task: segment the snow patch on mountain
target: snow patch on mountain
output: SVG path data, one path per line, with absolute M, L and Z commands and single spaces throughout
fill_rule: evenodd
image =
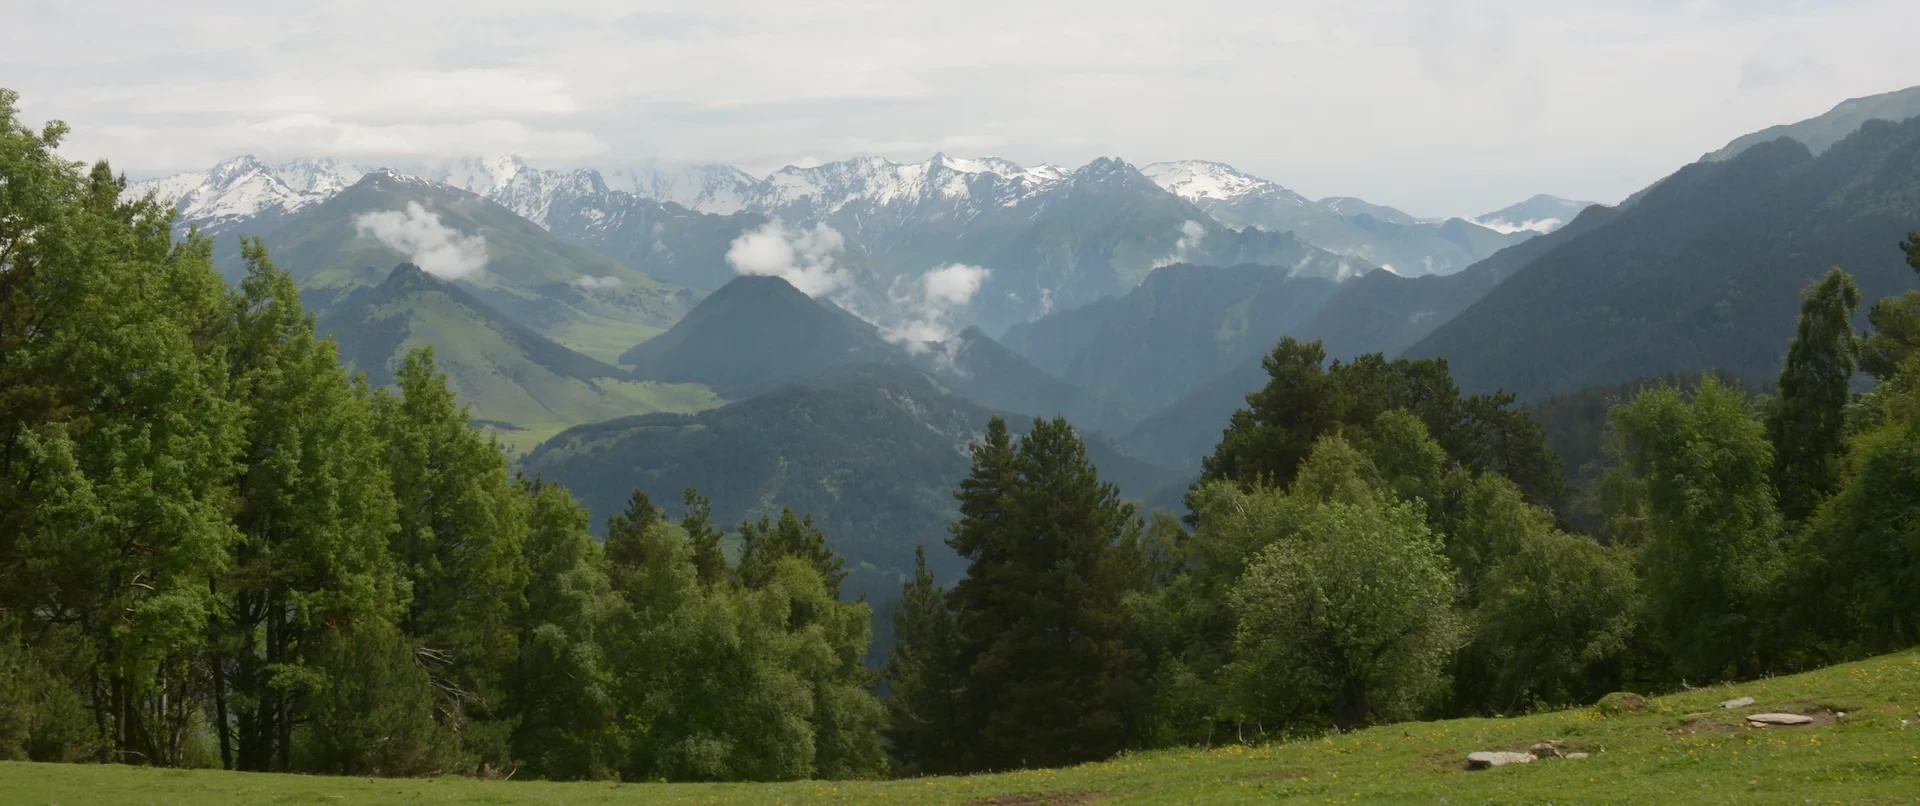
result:
M 334 160 L 296 160 L 273 167 L 249 155 L 225 160 L 205 172 L 189 172 L 154 180 L 130 183 L 121 196 L 131 201 L 152 194 L 156 200 L 176 207 L 178 224 L 199 226 L 205 232 L 216 233 L 236 223 L 263 216 L 289 214 L 322 201 L 360 178 L 362 170 Z
M 1274 182 L 1242 172 L 1225 163 L 1200 160 L 1181 160 L 1152 163 L 1141 169 L 1142 173 L 1161 187 L 1188 201 L 1198 204 L 1209 202 L 1234 202 L 1261 197 L 1279 198 L 1303 206 L 1313 204 L 1308 199 Z

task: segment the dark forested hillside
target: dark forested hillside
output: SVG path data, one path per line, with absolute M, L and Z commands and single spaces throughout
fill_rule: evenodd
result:
M 1593 206 L 1556 231 L 1527 240 L 1501 250 L 1459 273 L 1443 276 L 1406 277 L 1389 272 L 1374 272 L 1355 280 L 1305 321 L 1288 331 L 1298 338 L 1322 340 L 1331 356 L 1341 359 L 1372 352 L 1396 355 L 1453 318 L 1527 264 L 1583 232 L 1602 226 L 1618 213 L 1612 208 Z
M 1534 261 L 1472 307 L 1410 349 L 1407 356 L 1447 356 L 1462 387 L 1473 392 L 1505 388 L 1530 400 L 1631 378 L 1719 366 L 1744 377 L 1768 377 L 1778 371 L 1803 286 L 1836 264 L 1853 273 L 1867 299 L 1878 298 L 1911 287 L 1913 277 L 1891 246 L 1920 221 L 1920 120 L 1897 124 L 1873 121 L 1817 158 L 1800 142 L 1783 139 L 1754 147 L 1727 161 L 1693 164 L 1667 179 L 1605 226 L 1580 234 Z
M 636 487 L 657 501 L 674 501 L 689 484 L 711 497 L 715 522 L 725 527 L 787 507 L 810 513 L 854 571 L 847 591 L 894 592 L 899 575 L 911 569 L 915 545 L 926 545 L 942 578 L 953 578 L 961 568 L 945 548 L 946 526 L 958 515 L 951 491 L 968 470 L 968 448 L 995 412 L 948 393 L 926 375 L 903 365 L 873 364 L 838 369 L 830 383 L 798 385 L 696 415 L 643 415 L 569 429 L 537 448 L 523 461 L 526 468 L 571 489 L 593 512 L 596 524 L 621 507 Z M 1128 496 L 1145 497 L 1177 479 L 1171 472 L 1131 458 L 1095 437 L 1088 437 L 1088 451 L 1103 477 L 1117 482 Z M 1030 417 L 1009 419 L 1023 429 Z
M 1036 366 L 1142 414 L 1156 411 L 1249 358 L 1259 356 L 1291 328 L 1309 316 L 1343 286 L 1330 279 L 1290 276 L 1287 267 L 1243 265 L 1228 268 L 1176 265 L 1157 269 L 1138 287 L 1122 297 L 1104 300 L 1012 328 L 1006 336 L 1007 345 L 1032 359 Z

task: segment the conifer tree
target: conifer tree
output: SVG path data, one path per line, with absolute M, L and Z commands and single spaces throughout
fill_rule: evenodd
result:
M 959 612 L 957 628 L 968 718 L 961 741 L 972 750 L 964 763 L 969 770 L 1058 765 L 1105 757 L 1137 743 L 1138 724 L 1147 697 L 1145 657 L 1129 640 L 1122 600 L 1141 587 L 1142 566 L 1124 548 L 1141 527 L 1132 504 L 1121 501 L 1113 484 L 1100 482 L 1079 438 L 1064 419 L 1040 420 L 1012 447 L 1004 423 L 994 418 L 983 443 L 974 447 L 974 469 L 957 494 L 963 519 L 954 525 L 951 544 L 970 564 L 967 577 L 957 584 L 950 598 Z
M 824 534 L 814 525 L 811 515 L 802 518 L 784 507 L 778 521 L 763 516 L 758 522 L 743 522 L 738 529 L 743 539 L 739 574 L 742 582 L 752 588 L 763 587 L 771 581 L 776 565 L 781 558 L 792 557 L 800 559 L 819 572 L 831 595 L 838 598 L 841 582 L 845 577 L 844 560 L 826 545 Z
M 1862 296 L 1849 275 L 1835 267 L 1805 292 L 1796 335 L 1792 340 L 1779 379 L 1779 399 L 1768 417 L 1767 431 L 1774 448 L 1773 475 L 1777 499 L 1787 521 L 1804 521 L 1823 497 L 1831 493 L 1839 482 L 1844 451 L 1845 408 L 1851 397 L 1851 385 L 1857 370 L 1858 341 L 1851 323 Z
M 896 643 L 888 657 L 885 673 L 892 696 L 886 702 L 888 718 L 886 733 L 895 762 L 895 773 L 908 776 L 954 772 L 964 754 L 955 727 L 961 723 L 959 669 L 957 662 L 953 615 L 947 606 L 945 589 L 937 585 L 926 565 L 924 546 L 917 546 L 915 575 L 903 585 L 902 599 L 892 614 Z
M 681 527 L 686 534 L 693 551 L 694 562 L 698 576 L 702 583 L 712 585 L 727 579 L 728 568 L 721 544 L 722 533 L 712 525 L 710 500 L 690 485 L 684 492 L 683 497 L 685 507 Z

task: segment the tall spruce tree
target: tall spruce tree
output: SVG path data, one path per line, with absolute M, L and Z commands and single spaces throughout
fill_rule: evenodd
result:
M 1849 275 L 1835 267 L 1805 292 L 1796 335 L 1792 340 L 1779 379 L 1779 397 L 1766 422 L 1768 436 L 1774 447 L 1773 477 L 1778 501 L 1784 516 L 1793 523 L 1805 520 L 1822 498 L 1832 493 L 1840 481 L 1845 444 L 1845 409 L 1851 397 L 1851 385 L 1857 371 L 1858 339 L 1851 326 L 1862 296 Z
M 710 500 L 690 485 L 683 493 L 684 511 L 681 526 L 692 548 L 697 573 L 702 583 L 711 585 L 726 580 L 728 569 L 721 543 L 722 532 L 712 524 Z
M 945 589 L 937 585 L 926 564 L 924 545 L 917 547 L 915 575 L 903 584 L 902 598 L 892 615 L 896 644 L 890 652 L 884 673 L 892 695 L 886 702 L 888 719 L 886 734 L 898 774 L 908 776 L 954 772 L 965 754 L 955 727 L 960 724 L 961 691 L 953 613 L 948 608 Z
M 1132 504 L 1121 501 L 1113 484 L 1100 482 L 1081 441 L 1064 419 L 1040 420 L 1013 447 L 1003 421 L 993 419 L 984 442 L 974 447 L 974 469 L 957 494 L 963 518 L 953 526 L 951 544 L 970 564 L 967 577 L 957 583 L 950 597 L 959 613 L 957 632 L 968 720 L 960 726 L 969 770 L 1060 765 L 1104 757 L 1136 744 L 1147 694 L 1145 655 L 1129 642 L 1123 599 L 1142 587 L 1143 566 L 1125 549 L 1141 526 Z

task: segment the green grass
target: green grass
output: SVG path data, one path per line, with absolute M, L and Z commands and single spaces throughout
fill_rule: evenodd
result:
M 148 803 L 205 806 L 234 803 L 889 804 L 1012 804 L 1425 803 L 1831 803 L 1864 804 L 1920 803 L 1920 652 L 1907 652 L 1791 677 L 1699 690 L 1652 700 L 1647 711 L 1607 716 L 1589 708 L 1504 719 L 1474 719 L 1392 725 L 1346 735 L 1253 747 L 1238 745 L 1145 753 L 1073 768 L 1008 774 L 874 782 L 810 782 L 740 785 L 487 782 L 462 779 L 387 780 L 142 769 L 112 766 L 0 763 L 0 800 L 10 804 Z M 1470 772 L 1459 767 L 1470 750 L 1516 748 L 1554 738 L 1593 756 Z M 1772 710 L 1847 714 L 1829 724 L 1798 728 L 1745 728 L 1743 714 Z M 1715 704 L 1737 696 L 1753 696 L 1754 707 L 1726 711 Z

